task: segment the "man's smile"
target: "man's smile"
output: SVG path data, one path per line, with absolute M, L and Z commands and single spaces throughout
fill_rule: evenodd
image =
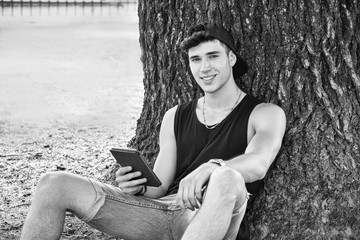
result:
M 212 75 L 200 76 L 200 80 L 201 79 L 206 82 L 210 81 L 215 78 L 216 74 Z

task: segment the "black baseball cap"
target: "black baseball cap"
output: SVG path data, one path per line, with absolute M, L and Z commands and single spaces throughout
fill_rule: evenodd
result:
M 248 71 L 249 67 L 245 60 L 237 53 L 234 44 L 234 40 L 232 36 L 222 25 L 218 23 L 213 22 L 211 23 L 202 23 L 194 26 L 189 29 L 188 34 L 188 35 L 190 39 L 194 32 L 204 31 L 205 33 L 205 37 L 208 38 L 213 38 L 218 40 L 222 42 L 228 46 L 233 52 L 236 55 L 237 59 L 236 63 L 233 67 L 233 74 L 235 78 L 243 75 Z

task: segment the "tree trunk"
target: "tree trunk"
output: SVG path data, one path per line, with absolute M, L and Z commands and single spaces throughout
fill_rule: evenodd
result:
M 198 97 L 200 92 L 189 73 L 187 65 L 187 57 L 179 48 L 179 44 L 189 26 L 202 21 L 219 21 L 234 34 L 238 50 L 248 62 L 252 69 L 238 82 L 242 89 L 262 100 L 275 103 L 283 108 L 287 116 L 287 129 L 282 148 L 274 165 L 267 175 L 265 188 L 255 202 L 250 215 L 252 238 L 260 239 L 360 239 L 360 68 L 360 1 L 354 0 L 341 1 L 335 0 L 281 0 L 277 1 L 243 0 L 214 1 L 176 0 L 160 1 L 140 0 L 138 9 L 145 92 L 143 110 L 137 126 L 136 136 L 130 144 L 141 150 L 153 162 L 158 150 L 158 135 L 162 117 L 167 109 L 177 104 Z

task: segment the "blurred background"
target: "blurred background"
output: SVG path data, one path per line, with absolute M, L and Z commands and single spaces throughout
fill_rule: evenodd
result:
M 137 6 L 137 1 L 66 1 L 62 0 L 56 1 L 10 1 L 0 1 L 0 127 L 3 132 L 10 132 L 25 124 L 35 127 L 41 127 L 64 125 L 101 126 L 114 127 L 127 125 L 126 128 L 134 129 L 142 108 L 143 90 L 143 78 L 139 40 Z
M 0 193 L 0 239 L 18 239 L 31 199 L 32 193 L 41 174 L 51 171 L 66 171 L 97 179 L 103 180 L 115 162 L 108 151 L 112 147 L 125 147 L 130 139 L 135 135 L 135 128 L 142 109 L 143 99 L 143 76 L 138 27 L 137 2 L 121 1 L 114 2 L 86 1 L 79 2 L 53 1 L 0 1 Z M 104 240 L 115 239 L 88 227 L 72 215 L 68 213 L 62 239 L 95 239 Z

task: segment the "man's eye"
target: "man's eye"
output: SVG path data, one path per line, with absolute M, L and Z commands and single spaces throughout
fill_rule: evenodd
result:
M 201 61 L 200 60 L 199 58 L 193 58 L 192 57 L 191 62 L 195 62 L 194 63 Z
M 214 59 L 218 57 L 218 55 L 210 55 L 209 57 L 210 59 Z

